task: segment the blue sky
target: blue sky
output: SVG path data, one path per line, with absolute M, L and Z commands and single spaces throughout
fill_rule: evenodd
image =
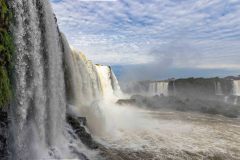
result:
M 113 66 L 119 76 L 136 77 L 139 79 L 163 79 L 173 77 L 178 77 L 203 76 L 207 77 L 216 76 L 223 76 L 233 74 L 240 74 L 240 0 L 51 0 L 54 11 L 56 13 L 61 31 L 65 33 L 71 45 L 77 48 L 81 51 L 91 60 L 95 63 L 99 63 Z

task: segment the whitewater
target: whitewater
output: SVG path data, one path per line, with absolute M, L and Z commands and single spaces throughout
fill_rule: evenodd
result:
M 113 160 L 118 159 L 188 159 L 238 159 L 240 151 L 240 124 L 239 119 L 231 119 L 220 116 L 212 116 L 201 114 L 164 111 L 154 111 L 141 109 L 136 106 L 115 104 L 118 99 L 129 98 L 129 95 L 124 95 L 110 66 L 97 65 L 90 61 L 82 53 L 70 46 L 63 33 L 61 33 L 49 2 L 44 0 L 20 0 L 8 2 L 14 11 L 14 23 L 11 27 L 14 40 L 15 51 L 14 55 L 13 82 L 14 97 L 9 110 L 10 117 L 10 136 L 9 141 L 10 159 L 17 160 L 68 159 L 94 160 L 105 159 Z M 66 120 L 67 115 L 87 118 L 87 130 L 100 145 L 99 149 L 89 150 L 75 134 L 73 127 L 68 124 Z M 160 82 L 151 85 L 150 94 L 167 95 L 168 82 Z M 239 95 L 239 81 L 234 81 L 233 95 Z
M 129 109 L 127 106 L 125 107 L 110 109 L 110 106 L 106 110 L 107 123 L 108 121 L 106 132 L 103 137 L 96 137 L 96 139 L 110 150 L 110 159 L 120 159 L 122 158 L 128 160 L 141 159 L 139 160 L 152 159 L 160 160 L 163 159 L 179 159 L 177 160 L 193 159 L 197 160 L 204 159 L 231 159 L 235 160 L 239 159 L 240 153 L 240 121 L 220 116 L 212 116 L 195 113 L 188 113 L 169 111 L 154 111 L 142 110 L 134 108 Z

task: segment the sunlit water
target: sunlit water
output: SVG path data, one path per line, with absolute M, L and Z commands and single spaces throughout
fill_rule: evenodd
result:
M 220 116 L 216 116 L 193 113 L 174 112 L 164 111 L 150 111 L 142 110 L 130 107 L 110 106 L 104 106 L 103 108 L 105 116 L 105 133 L 100 136 L 96 136 L 97 141 L 104 145 L 107 149 L 106 155 L 108 155 L 109 159 L 186 159 L 240 159 L 240 119 L 231 119 Z

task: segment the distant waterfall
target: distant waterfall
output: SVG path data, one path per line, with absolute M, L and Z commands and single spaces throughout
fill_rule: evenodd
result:
M 14 24 L 12 27 L 12 32 L 14 35 L 15 50 L 14 59 L 15 60 L 13 77 L 14 81 L 14 98 L 10 108 L 11 122 L 10 141 L 11 159 L 16 160 L 58 159 L 69 158 L 69 159 L 80 158 L 80 151 L 76 140 L 72 141 L 69 134 L 70 130 L 67 126 L 65 119 L 66 113 L 66 99 L 64 73 L 63 53 L 63 49 L 66 48 L 66 43 L 62 42 L 58 27 L 50 5 L 47 0 L 25 0 L 15 1 L 9 2 L 14 12 Z M 87 82 L 82 78 L 85 84 Z M 89 87 L 87 83 L 85 87 Z M 77 87 L 77 80 L 75 84 Z
M 117 79 L 115 74 L 111 68 L 110 66 L 111 72 L 111 79 L 112 85 L 114 92 L 115 96 L 119 96 L 117 97 L 123 96 L 123 94 L 119 84 L 118 79 Z
M 105 66 L 97 64 L 96 66 L 98 74 L 101 84 L 102 91 L 103 97 L 104 98 L 113 98 L 113 97 L 118 95 L 121 94 L 121 90 L 115 75 L 112 71 L 111 67 L 107 66 Z
M 240 96 L 240 80 L 233 80 L 233 95 L 238 96 Z
M 233 103 L 236 105 L 239 103 L 238 100 L 239 102 L 238 98 L 239 100 L 240 92 L 240 80 L 233 80 L 233 93 L 231 93 L 235 96 L 236 96 Z
M 168 94 L 168 90 L 169 82 L 150 82 L 149 87 L 149 94 L 152 95 L 163 95 L 167 96 Z
M 222 90 L 221 83 L 219 82 L 215 82 L 215 94 L 218 95 L 224 95 Z

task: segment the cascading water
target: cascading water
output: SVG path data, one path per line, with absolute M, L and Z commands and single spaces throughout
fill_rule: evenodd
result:
M 102 90 L 103 98 L 113 98 L 121 94 L 121 90 L 115 75 L 112 71 L 112 70 L 109 66 L 105 66 L 97 64 L 96 66 L 97 70 L 101 85 Z
M 150 82 L 149 87 L 149 91 L 150 95 L 162 95 L 167 96 L 168 94 L 168 87 L 169 83 L 167 82 Z
M 67 86 L 68 95 L 71 95 L 71 97 L 68 97 L 70 103 L 69 108 L 70 112 L 76 115 L 86 117 L 88 122 L 88 126 L 92 133 L 98 134 L 101 129 L 101 126 L 104 118 L 100 110 L 100 105 L 105 101 L 111 100 L 115 102 L 117 98 L 116 96 L 121 94 L 120 87 L 116 78 L 114 74 L 109 66 L 95 65 L 90 61 L 80 52 L 76 49 L 72 48 L 71 50 L 64 35 L 62 35 L 64 43 L 64 47 L 65 69 L 65 78 Z
M 238 96 L 240 96 L 240 80 L 233 80 L 233 95 Z
M 76 81 L 74 86 L 73 88 L 78 98 L 76 99 L 79 99 L 78 104 L 85 105 L 89 106 L 92 103 L 97 100 L 101 99 L 101 95 L 102 89 L 100 81 L 95 65 L 90 61 L 80 52 L 73 48 L 72 49 L 71 53 L 70 51 L 70 56 L 68 60 L 69 62 L 70 60 L 73 66 L 70 72 L 75 77 L 71 78 L 75 81 Z
M 19 1 L 10 1 L 9 3 L 14 12 L 14 24 L 12 27 L 12 32 L 14 37 L 15 49 L 14 60 L 15 60 L 13 77 L 14 85 L 14 98 L 10 108 L 11 122 L 11 138 L 10 147 L 12 159 L 27 160 L 73 158 L 81 158 L 81 143 L 77 139 L 73 143 L 70 134 L 71 130 L 66 123 L 65 119 L 66 113 L 66 103 L 65 86 L 63 64 L 63 43 L 49 2 L 45 0 L 23 0 Z
M 117 79 L 116 76 L 110 66 L 111 76 L 111 80 L 114 93 L 115 96 L 119 97 L 123 97 L 123 94 Z
M 97 120 L 95 104 L 102 113 L 105 121 L 104 128 L 106 134 L 104 134 L 105 143 L 116 149 L 123 149 L 123 157 L 127 156 L 129 152 L 140 149 L 134 156 L 140 156 L 132 159 L 139 159 L 147 156 L 144 155 L 146 151 L 154 155 L 150 159 L 161 159 L 164 155 L 176 159 L 190 159 L 194 156 L 198 156 L 201 159 L 210 153 L 210 155 L 220 152 L 234 159 L 239 156 L 239 124 L 228 121 L 223 123 L 225 120 L 218 117 L 204 117 L 208 115 L 192 115 L 192 113 L 185 113 L 181 116 L 177 113 L 172 112 L 166 113 L 148 111 L 127 106 L 119 106 L 112 101 L 121 91 L 116 78 L 110 67 L 92 64 L 82 53 L 70 48 L 65 36 L 59 32 L 54 15 L 47 0 L 11 0 L 10 5 L 14 12 L 15 20 L 12 29 L 14 36 L 15 49 L 14 60 L 15 60 L 13 77 L 14 85 L 13 89 L 14 93 L 14 98 L 10 108 L 11 127 L 10 134 L 10 140 L 11 159 L 16 160 L 65 159 L 86 159 L 82 153 L 86 154 L 88 151 L 75 134 L 71 127 L 65 121 L 66 113 L 71 107 L 75 109 L 75 114 L 86 116 L 93 133 L 100 132 L 102 121 Z M 161 94 L 168 95 L 168 82 L 154 82 L 150 84 L 149 91 L 153 94 Z M 233 95 L 239 96 L 240 88 L 239 81 L 233 81 Z M 111 102 L 98 105 L 98 101 L 103 99 Z M 88 158 L 97 159 L 94 153 L 91 158 L 91 152 Z M 219 140 L 219 136 L 222 137 L 220 144 Z M 116 154 L 110 154 L 116 156 Z
M 219 82 L 215 82 L 215 94 L 218 95 L 223 95 L 222 86 L 221 88 L 221 83 Z
M 224 96 L 223 102 L 228 103 L 229 103 L 229 95 L 224 95 L 221 84 L 218 80 L 216 83 L 215 81 L 215 95 L 220 96 Z
M 235 97 L 234 102 L 233 100 L 233 104 L 237 105 L 238 104 L 238 100 L 240 96 L 240 80 L 233 80 L 233 91 L 232 95 L 236 96 Z

